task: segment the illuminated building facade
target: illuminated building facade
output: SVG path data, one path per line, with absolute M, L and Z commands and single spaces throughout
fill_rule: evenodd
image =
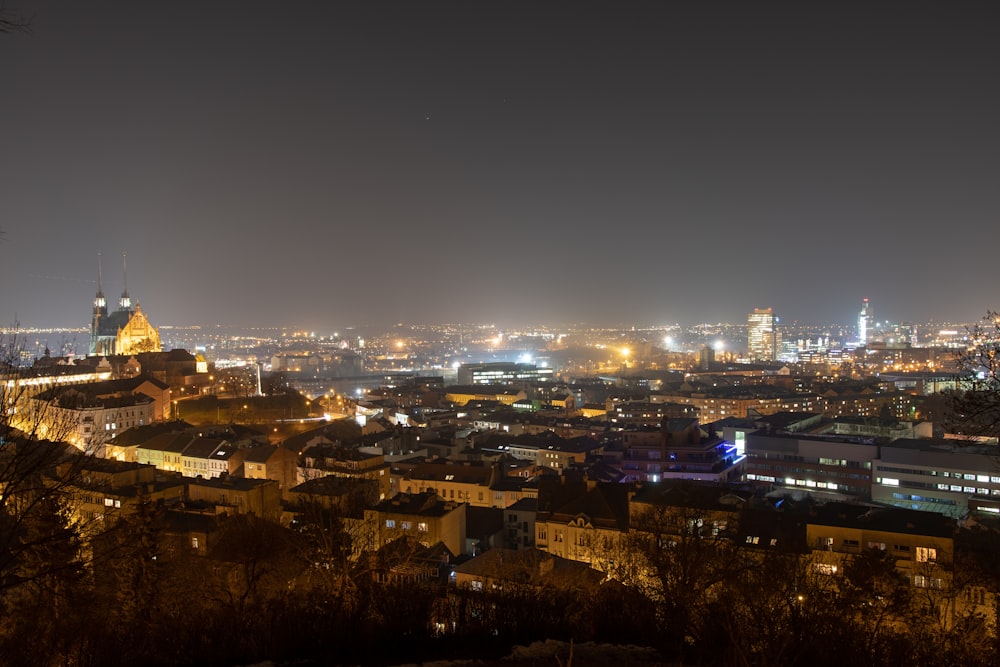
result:
M 872 316 L 870 304 L 868 298 L 864 298 L 861 311 L 860 310 L 858 321 L 858 341 L 859 345 L 863 346 L 867 344 L 871 330 Z
M 457 370 L 457 383 L 465 385 L 474 384 L 502 384 L 530 382 L 540 382 L 553 381 L 555 371 L 551 368 L 540 368 L 533 364 L 500 362 L 489 362 L 476 364 L 462 364 Z
M 992 515 L 1000 514 L 1000 474 L 996 466 L 997 445 L 990 443 L 974 443 L 938 438 L 901 438 L 881 446 L 879 458 L 874 462 L 874 478 L 872 486 L 872 500 L 890 505 L 944 514 L 956 518 L 963 518 L 972 510 Z
M 755 361 L 773 361 L 777 359 L 777 354 L 780 347 L 780 333 L 778 329 L 778 319 L 774 314 L 772 308 L 756 309 L 748 315 L 748 349 L 749 357 Z
M 867 499 L 871 498 L 872 478 L 872 465 L 879 455 L 879 446 L 871 442 L 872 438 L 852 438 L 845 436 L 832 437 L 790 433 L 770 433 L 761 431 L 746 434 L 746 481 L 770 487 L 782 487 L 811 492 L 833 492 L 845 496 Z
M 99 265 L 98 280 L 98 289 L 93 304 L 93 313 L 89 354 L 93 356 L 127 355 L 145 352 L 158 352 L 162 350 L 160 336 L 136 303 L 134 309 L 126 285 L 119 300 L 119 306 L 117 310 L 110 312 L 102 289 L 100 267 Z

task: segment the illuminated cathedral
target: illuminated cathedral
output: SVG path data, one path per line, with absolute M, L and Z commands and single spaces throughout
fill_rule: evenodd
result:
M 134 308 L 127 289 L 127 274 L 125 277 L 124 288 L 115 311 L 109 312 L 106 300 L 102 290 L 100 260 L 98 260 L 98 289 L 94 301 L 89 354 L 101 356 L 128 355 L 146 352 L 162 352 L 161 340 L 157 329 L 153 327 L 137 303 Z M 125 275 L 125 258 L 123 254 L 123 275 Z

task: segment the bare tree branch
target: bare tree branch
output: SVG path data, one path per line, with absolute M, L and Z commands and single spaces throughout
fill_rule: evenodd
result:
M 0 33 L 7 33 L 20 32 L 26 34 L 31 34 L 31 23 L 30 19 L 24 17 L 19 11 L 8 8 L 4 3 L 0 2 Z M 2 236 L 2 230 L 0 230 L 0 236 Z

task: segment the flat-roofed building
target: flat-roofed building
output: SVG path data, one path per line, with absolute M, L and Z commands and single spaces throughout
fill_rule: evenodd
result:
M 722 482 L 738 481 L 742 479 L 746 458 L 738 453 L 734 444 L 701 429 L 697 418 L 683 418 L 665 419 L 658 429 L 648 425 L 630 428 L 621 432 L 623 449 L 619 465 L 629 481 L 656 482 L 667 479 L 693 479 Z
M 554 370 L 550 368 L 540 368 L 534 364 L 506 362 L 487 362 L 472 364 L 461 364 L 457 371 L 457 379 L 459 384 L 501 384 L 551 382 L 554 377 Z
M 946 589 L 951 585 L 951 566 L 954 555 L 954 540 L 957 528 L 955 521 L 938 513 L 889 507 L 874 507 L 850 503 L 828 502 L 819 506 L 807 515 L 806 540 L 814 555 L 814 570 L 820 574 L 842 574 L 846 557 L 858 555 L 868 549 L 876 549 L 891 555 L 898 571 L 906 576 L 917 588 Z
M 873 441 L 842 436 L 826 436 L 797 433 L 768 433 L 759 431 L 746 434 L 746 480 L 762 486 L 791 488 L 802 491 L 831 493 L 862 499 L 870 499 L 872 490 L 872 466 L 879 453 L 879 448 Z
M 872 500 L 895 506 L 936 512 L 957 518 L 964 517 L 971 509 L 1000 515 L 1000 448 L 995 444 L 983 444 L 943 438 L 923 439 L 901 438 L 881 446 L 879 456 L 874 462 Z

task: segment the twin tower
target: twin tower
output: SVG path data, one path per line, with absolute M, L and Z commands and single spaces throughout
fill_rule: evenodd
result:
M 137 303 L 134 309 L 127 288 L 126 256 L 123 252 L 123 291 L 118 303 L 118 309 L 109 313 L 102 287 L 101 262 L 98 254 L 98 289 L 94 300 L 89 355 L 96 356 L 130 355 L 146 352 L 160 352 L 162 348 L 158 330 L 151 325 Z

